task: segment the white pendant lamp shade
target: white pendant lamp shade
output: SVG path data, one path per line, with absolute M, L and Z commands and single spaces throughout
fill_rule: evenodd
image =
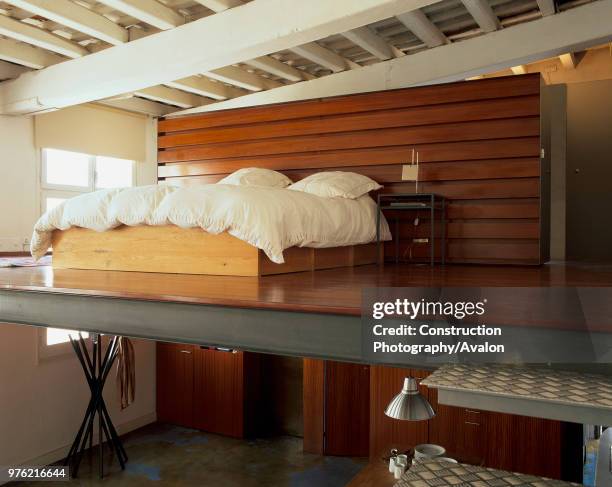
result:
M 404 385 L 402 391 L 392 399 L 385 411 L 385 415 L 395 419 L 413 421 L 429 420 L 435 416 L 435 412 L 425 397 L 419 393 L 417 381 L 411 377 L 407 377 L 404 381 Z

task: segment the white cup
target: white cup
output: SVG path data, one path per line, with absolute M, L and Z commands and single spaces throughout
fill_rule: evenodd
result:
M 403 476 L 403 475 L 406 469 L 406 465 L 397 462 L 395 463 L 394 478 L 398 480 Z

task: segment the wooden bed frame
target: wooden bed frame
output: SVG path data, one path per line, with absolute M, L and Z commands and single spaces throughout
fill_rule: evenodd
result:
M 292 247 L 284 251 L 285 264 L 275 264 L 259 249 L 226 233 L 213 235 L 199 228 L 182 228 L 174 226 L 122 226 L 110 231 L 102 232 L 76 227 L 65 231 L 56 230 L 53 235 L 53 268 L 62 268 L 192 274 L 226 275 L 233 276 L 259 276 L 369 264 L 376 262 L 376 243 L 362 245 L 319 249 L 302 247 Z

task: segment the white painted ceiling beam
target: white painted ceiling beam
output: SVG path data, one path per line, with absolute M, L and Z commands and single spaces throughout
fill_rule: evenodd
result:
M 214 11 L 215 12 L 219 12 L 239 6 L 243 4 L 243 0 L 196 0 L 197 2 Z
M 248 106 L 253 106 L 292 101 L 433 84 L 456 81 L 571 52 L 612 41 L 612 25 L 608 19 L 612 17 L 612 0 L 600 0 L 595 2 L 577 7 L 558 14 L 503 29 L 481 36 L 403 57 L 308 81 L 209 105 L 205 107 L 177 112 L 172 115 L 182 115 Z M 590 25 L 588 30 L 583 25 Z
M 10 79 L 16 78 L 23 73 L 29 70 L 27 67 L 0 60 L 0 81 Z
M 497 30 L 501 27 L 500 21 L 493 11 L 487 0 L 462 0 L 462 3 L 477 23 L 483 32 L 491 32 Z
M 87 50 L 81 46 L 66 39 L 34 26 L 0 14 L 0 35 L 8 37 L 23 42 L 72 58 L 77 58 L 88 54 Z
M 4 39 L 0 38 L 0 60 L 10 62 L 35 69 L 41 69 L 54 64 L 64 61 L 64 58 L 42 49 L 36 48 L 24 43 L 18 42 L 12 39 Z
M 167 30 L 176 27 L 185 23 L 184 17 L 177 12 L 156 0 L 98 0 L 102 3 L 125 14 L 140 20 L 161 30 Z
M 183 108 L 188 108 L 197 106 L 201 106 L 210 102 L 210 100 L 193 94 L 163 86 L 154 86 L 156 87 L 147 88 L 135 91 L 134 94 L 143 98 L 158 102 L 177 106 Z
M 397 15 L 408 10 L 433 3 L 437 0 L 344 0 L 314 0 L 292 2 L 292 8 L 287 8 L 287 0 L 267 0 L 250 2 L 242 6 L 200 19 L 166 31 L 50 67 L 35 73 L 26 73 L 15 80 L 2 83 L 0 87 L 1 111 L 9 114 L 15 110 L 32 112 L 84 103 L 169 82 L 203 72 L 214 70 L 323 38 Z M 237 35 L 235 30 L 227 26 L 249 25 Z M 51 4 L 55 7 L 64 0 L 55 0 Z M 266 19 L 255 23 L 253 19 Z M 42 0 L 26 0 L 30 3 Z
M 128 31 L 107 18 L 68 0 L 6 0 L 6 2 L 19 8 L 48 19 L 114 45 L 118 45 L 128 41 Z
M 429 19 L 421 10 L 414 10 L 397 16 L 395 17 L 403 24 L 428 47 L 436 47 L 448 43 L 448 39 L 446 37 Z
M 339 72 L 351 68 L 360 67 L 355 63 L 353 63 L 334 52 L 314 42 L 304 44 L 289 49 L 293 52 L 304 58 L 309 60 L 334 72 Z
M 291 66 L 270 56 L 264 56 L 249 60 L 244 63 L 252 67 L 269 73 L 274 75 L 294 82 L 301 81 L 304 79 L 312 79 L 315 77 L 308 73 Z
M 381 60 L 386 60 L 395 57 L 391 46 L 381 37 L 375 33 L 367 26 L 365 26 L 343 33 L 343 36 Z
M 537 0 L 537 3 L 542 16 L 546 16 L 553 15 L 555 12 L 555 7 L 554 0 Z
M 118 108 L 132 112 L 145 114 L 156 117 L 161 117 L 175 110 L 173 107 L 138 97 L 128 97 L 130 98 L 116 99 L 112 99 L 102 100 L 96 103 L 117 108 Z
M 270 56 L 261 56 L 255 59 L 244 62 L 251 66 L 291 81 L 300 81 L 304 79 L 312 79 L 315 77 L 304 71 L 298 70 Z M 245 4 L 242 0 L 197 0 L 203 5 L 217 13 Z
M 218 100 L 225 100 L 246 94 L 248 92 L 219 83 L 203 77 L 193 76 L 166 83 L 165 85 L 198 95 Z
M 256 75 L 240 68 L 235 66 L 228 66 L 218 69 L 201 73 L 203 75 L 221 82 L 226 83 L 251 91 L 259 91 L 282 86 L 282 83 Z
M 569 52 L 569 53 L 560 54 L 559 59 L 562 65 L 565 69 L 575 69 L 578 63 L 577 57 L 576 56 L 573 52 Z

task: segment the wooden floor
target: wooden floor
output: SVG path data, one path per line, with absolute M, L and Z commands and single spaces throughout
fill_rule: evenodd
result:
M 394 265 L 377 266 L 373 265 L 261 277 L 207 276 L 83 270 L 54 270 L 49 266 L 0 269 L 0 290 L 19 290 L 157 301 L 221 305 L 235 307 L 272 309 L 354 315 L 360 314 L 362 288 L 370 287 L 453 286 L 474 287 L 513 286 L 612 286 L 612 265 L 550 264 L 538 267 L 459 265 L 438 266 Z

